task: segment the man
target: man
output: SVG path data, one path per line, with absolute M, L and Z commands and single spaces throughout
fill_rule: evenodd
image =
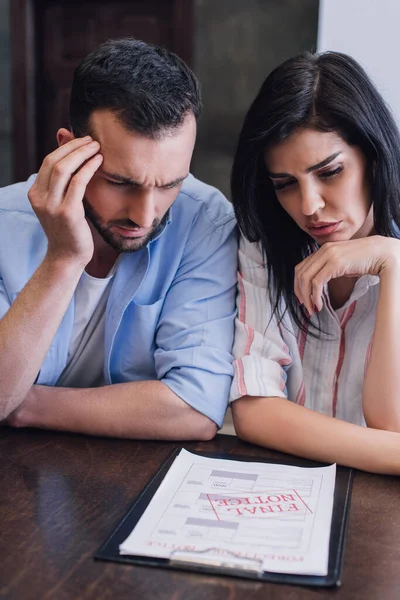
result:
M 36 178 L 0 190 L 0 415 L 9 425 L 38 427 L 109 436 L 162 439 L 211 439 L 223 421 L 232 373 L 231 358 L 236 278 L 236 231 L 231 206 L 218 191 L 196 180 L 189 171 L 201 103 L 198 84 L 192 72 L 175 54 L 131 39 L 107 41 L 85 59 L 76 71 L 71 92 L 70 115 L 71 128 L 57 131 L 58 148 L 46 157 Z

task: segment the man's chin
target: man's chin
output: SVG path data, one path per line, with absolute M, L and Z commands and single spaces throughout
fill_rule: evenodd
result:
M 112 236 L 111 238 L 105 240 L 111 247 L 119 252 L 135 252 L 140 250 L 148 244 L 150 236 L 146 236 L 141 238 L 128 239 L 121 237 Z

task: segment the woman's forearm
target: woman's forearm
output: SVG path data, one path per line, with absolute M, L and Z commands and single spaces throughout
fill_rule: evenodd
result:
M 393 432 L 359 426 L 321 414 L 278 397 L 250 397 L 246 396 L 235 401 L 232 406 L 235 428 L 239 437 L 246 441 L 277 450 L 310 459 L 329 463 L 333 462 L 371 472 L 383 474 L 400 475 L 400 434 Z
M 369 362 L 366 372 L 363 391 L 363 409 L 366 422 L 369 427 L 400 432 L 400 261 L 382 271 L 380 278 L 380 287 L 375 326 Z

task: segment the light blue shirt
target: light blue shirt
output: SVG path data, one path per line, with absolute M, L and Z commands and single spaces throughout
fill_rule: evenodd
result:
M 219 191 L 189 175 L 169 213 L 169 219 L 162 232 L 142 250 L 121 255 L 106 307 L 104 379 L 106 384 L 145 380 L 160 380 L 191 406 L 221 426 L 225 412 L 233 370 L 231 353 L 234 326 L 237 262 L 237 233 L 232 207 Z M 33 175 L 28 181 L 0 189 L 0 317 L 2 317 L 43 260 L 47 249 L 47 239 L 29 203 L 27 192 L 35 179 Z M 66 365 L 75 315 L 75 297 L 66 312 L 41 368 L 36 384 L 54 386 Z

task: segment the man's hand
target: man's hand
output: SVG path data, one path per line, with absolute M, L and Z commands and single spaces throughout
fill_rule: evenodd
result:
M 85 218 L 83 199 L 87 185 L 101 164 L 103 159 L 102 155 L 98 153 L 101 146 L 88 135 L 84 138 L 76 138 L 61 146 L 45 158 L 39 172 L 36 180 L 28 194 L 32 207 L 38 218 L 48 239 L 48 258 L 68 262 L 79 263 L 84 267 L 90 262 L 94 251 L 92 234 Z
M 300 303 L 304 305 L 309 314 L 322 309 L 322 294 L 324 285 L 332 279 L 343 277 L 358 277 L 365 274 L 381 276 L 383 272 L 389 272 L 393 267 L 398 271 L 400 264 L 400 240 L 378 236 L 371 236 L 365 238 L 339 242 L 326 243 L 318 250 L 296 266 L 295 271 L 294 291 Z

